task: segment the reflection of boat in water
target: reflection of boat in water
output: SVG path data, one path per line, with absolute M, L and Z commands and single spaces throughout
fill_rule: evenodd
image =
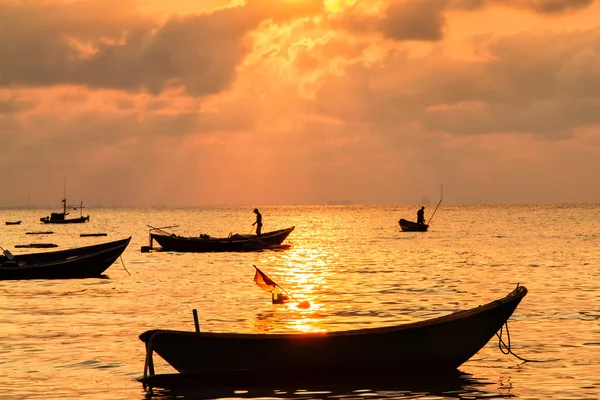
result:
M 89 221 L 89 215 L 85 217 L 82 215 L 83 203 L 78 206 L 71 207 L 75 210 L 80 209 L 80 217 L 74 218 L 66 218 L 66 216 L 70 214 L 67 211 L 66 198 L 62 199 L 63 205 L 63 212 L 55 213 L 51 213 L 50 217 L 44 217 L 40 218 L 40 221 L 47 224 L 51 223 L 52 224 L 84 223 Z
M 178 398 L 201 399 L 233 398 L 340 399 L 353 398 L 381 399 L 390 398 L 396 399 L 409 398 L 477 399 L 506 397 L 501 393 L 493 392 L 497 384 L 458 371 L 454 371 L 446 374 L 431 373 L 424 377 L 405 376 L 397 374 L 363 373 L 359 374 L 319 376 L 315 374 L 306 375 L 302 374 L 249 375 L 239 374 L 225 378 L 221 376 L 213 377 L 212 381 L 200 382 L 187 379 L 180 374 L 156 375 L 160 380 L 148 380 L 148 385 L 154 389 L 150 392 L 158 398 Z M 151 385 L 158 382 L 156 386 Z
M 271 376 L 275 374 L 298 376 L 313 374 L 317 376 L 340 375 L 359 375 L 364 372 L 394 373 L 399 375 L 426 375 L 434 372 L 443 373 L 454 371 L 479 351 L 500 329 L 508 320 L 528 291 L 525 287 L 520 286 L 503 298 L 478 307 L 423 321 L 386 327 L 361 329 L 335 332 L 320 332 L 295 334 L 248 334 L 155 330 L 145 331 L 139 338 L 146 343 L 146 365 L 144 373 L 145 381 L 153 380 L 154 384 L 161 378 L 154 378 L 152 355 L 154 351 L 180 373 L 184 379 L 211 382 L 219 375 L 238 375 Z

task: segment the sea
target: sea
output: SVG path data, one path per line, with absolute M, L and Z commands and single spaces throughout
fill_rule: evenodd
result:
M 372 206 L 346 205 L 258 207 L 263 215 L 263 232 L 296 226 L 282 249 L 237 253 L 203 253 L 141 252 L 142 246 L 149 246 L 149 228 L 158 227 L 183 236 L 246 234 L 253 233 L 254 207 L 219 207 L 135 209 L 115 208 L 84 209 L 91 219 L 86 224 L 44 225 L 39 219 L 57 210 L 0 210 L 0 246 L 16 254 L 64 249 L 131 237 L 130 245 L 101 279 L 0 281 L 0 399 L 220 399 L 249 398 L 272 399 L 479 399 L 502 398 L 533 399 L 600 399 L 600 204 L 493 205 L 441 205 L 431 220 L 435 204 L 425 206 L 425 220 L 430 222 L 429 232 L 401 232 L 399 218 L 415 220 L 419 205 Z M 267 375 L 253 386 L 223 385 L 216 388 L 148 389 L 141 384 L 146 350 L 138 335 L 150 329 L 194 330 L 193 310 L 197 310 L 201 331 L 263 333 L 332 331 L 396 325 L 429 319 L 484 304 L 503 297 L 520 285 L 529 291 L 508 322 L 511 354 L 501 351 L 497 336 L 449 378 L 424 377 L 418 381 L 399 376 L 375 383 L 357 381 L 283 385 Z M 272 305 L 270 294 L 254 284 L 255 265 L 292 295 L 294 301 Z M 156 374 L 176 372 L 155 354 Z M 15 247 L 34 243 L 57 244 L 57 248 L 38 249 Z M 309 301 L 310 308 L 298 308 L 296 302 Z M 23 220 L 20 225 L 4 225 L 4 221 Z M 81 237 L 91 233 L 107 233 L 103 236 Z M 53 231 L 39 236 L 26 233 Z

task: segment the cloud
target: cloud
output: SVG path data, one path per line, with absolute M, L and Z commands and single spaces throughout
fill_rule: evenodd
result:
M 33 108 L 34 106 L 33 102 L 19 100 L 18 96 L 13 95 L 11 96 L 7 96 L 4 98 L 0 95 L 0 116 L 4 115 L 13 114 L 19 113 Z
M 411 57 L 408 52 L 391 51 L 376 64 L 376 68 L 358 63 L 348 69 L 345 75 L 329 79 L 318 93 L 316 103 L 320 113 L 337 119 L 377 125 L 381 127 L 419 125 L 429 130 L 449 132 L 454 135 L 474 135 L 507 132 L 535 133 L 548 139 L 564 137 L 579 127 L 600 124 L 600 28 L 574 32 L 554 33 L 550 32 L 526 33 L 505 37 L 489 37 L 480 44 L 487 58 L 471 60 L 453 59 L 445 56 L 443 52 L 433 51 L 421 57 Z
M 381 33 L 385 38 L 398 41 L 441 41 L 444 37 L 444 29 L 447 23 L 447 11 L 456 10 L 470 12 L 481 10 L 493 6 L 498 6 L 525 10 L 544 15 L 560 15 L 567 14 L 582 10 L 592 5 L 595 0 L 391 0 L 384 2 L 384 9 L 370 8 L 365 5 L 369 2 L 360 1 L 345 10 L 343 16 L 336 21 L 337 25 L 352 32 L 361 33 Z
M 0 3 L 0 59 L 5 60 L 0 66 L 0 86 L 33 86 L 80 85 L 92 88 L 107 88 L 131 91 L 146 91 L 157 94 L 174 87 L 181 87 L 190 95 L 200 97 L 216 94 L 228 88 L 236 77 L 236 68 L 251 49 L 244 35 L 266 20 L 281 22 L 320 11 L 318 1 L 282 2 L 278 5 L 267 7 L 264 0 L 252 0 L 241 6 L 217 9 L 209 13 L 172 18 L 162 25 L 138 13 L 133 0 L 118 2 L 111 0 L 90 0 L 67 3 L 39 3 L 11 1 Z
M 480 9 L 487 6 L 496 5 L 527 10 L 542 14 L 555 15 L 578 11 L 589 7 L 596 0 L 453 0 L 451 4 L 452 8 L 468 10 L 473 10 Z
M 387 38 L 398 40 L 413 40 L 436 41 L 441 40 L 443 36 L 443 27 L 445 24 L 445 18 L 443 13 L 446 2 L 445 0 L 406 0 L 392 2 L 386 12 L 385 16 L 381 22 L 381 30 Z

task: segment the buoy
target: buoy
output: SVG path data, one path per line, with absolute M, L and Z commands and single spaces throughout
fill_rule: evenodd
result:
M 299 303 L 297 307 L 302 309 L 306 309 L 310 308 L 310 303 L 307 301 L 303 301 Z

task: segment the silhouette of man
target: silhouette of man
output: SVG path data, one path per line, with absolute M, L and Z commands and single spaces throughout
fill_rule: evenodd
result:
M 253 212 L 256 214 L 256 221 L 252 224 L 253 226 L 256 225 L 256 234 L 258 237 L 261 233 L 262 225 L 262 216 L 260 212 L 255 208 Z
M 425 224 L 424 215 L 424 206 L 422 206 L 417 212 L 417 224 Z

